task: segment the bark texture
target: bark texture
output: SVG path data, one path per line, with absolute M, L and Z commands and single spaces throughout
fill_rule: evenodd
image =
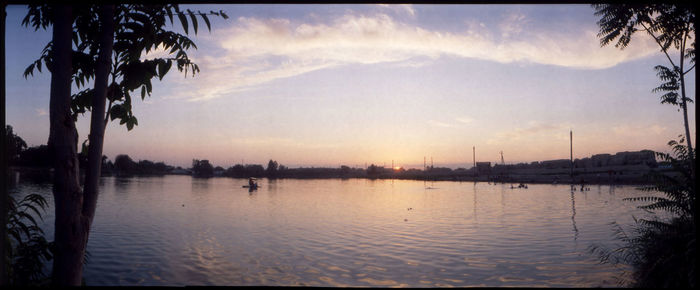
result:
M 67 6 L 57 6 L 54 23 L 53 40 L 54 60 L 51 84 L 51 130 L 49 140 L 49 145 L 53 153 L 55 170 L 54 195 L 56 209 L 55 240 L 56 250 L 52 278 L 54 285 L 81 285 L 84 259 L 89 234 L 97 203 L 99 179 L 100 176 L 105 125 L 104 121 L 108 78 L 110 73 L 114 30 L 114 5 L 105 5 L 100 8 L 100 48 L 96 68 L 94 93 L 92 101 L 90 134 L 89 138 L 88 159 L 84 190 L 80 189 L 78 158 L 77 152 L 78 136 L 70 107 L 71 102 L 72 50 L 71 42 L 72 34 L 72 9 Z
M 54 176 L 53 191 L 55 206 L 55 253 L 53 266 L 52 281 L 55 285 L 81 285 L 84 250 L 87 241 L 84 233 L 85 227 L 80 216 L 82 205 L 82 193 L 79 182 L 79 167 L 77 155 L 78 134 L 71 114 L 72 50 L 71 44 L 73 11 L 71 6 L 65 5 L 55 5 L 53 9 L 53 56 L 51 66 L 50 110 L 50 133 L 48 145 L 53 157 Z

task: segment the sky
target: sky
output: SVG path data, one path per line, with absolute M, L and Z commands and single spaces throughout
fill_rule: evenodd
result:
M 573 131 L 573 158 L 582 158 L 597 154 L 647 149 L 668 152 L 667 142 L 683 133 L 683 118 L 677 107 L 660 104 L 660 94 L 651 91 L 660 84 L 652 67 L 668 62 L 650 37 L 639 33 L 623 51 L 611 45 L 600 47 L 596 15 L 590 5 L 377 5 L 365 4 L 341 5 L 217 5 L 180 5 L 195 11 L 224 10 L 230 19 L 212 17 L 212 32 L 203 29 L 191 36 L 198 48 L 187 53 L 202 71 L 193 77 L 173 70 L 161 81 L 154 82 L 152 95 L 132 106 L 139 123 L 131 132 L 117 122 L 108 123 L 103 151 L 112 161 L 117 154 L 127 154 L 134 160 L 162 161 L 175 166 L 189 167 L 193 159 L 205 159 L 224 168 L 238 164 L 265 164 L 271 159 L 289 167 L 391 165 L 422 168 L 424 157 L 438 166 L 471 168 L 473 146 L 476 150 L 476 161 L 500 162 L 502 154 L 506 164 L 569 158 L 569 131 Z M 22 74 L 51 38 L 50 31 L 36 31 L 20 24 L 27 11 L 26 6 L 10 5 L 7 9 L 6 40 L 6 123 L 31 146 L 46 144 L 49 133 L 49 97 L 50 73 L 43 71 L 25 79 Z M 77 125 L 81 144 L 89 132 L 89 113 L 80 117 Z M 695 71 L 688 74 L 687 92 L 695 92 Z M 695 136 L 695 107 L 690 105 L 691 134 Z M 144 58 L 162 56 L 164 52 L 152 52 Z M 183 31 L 178 22 L 171 29 Z

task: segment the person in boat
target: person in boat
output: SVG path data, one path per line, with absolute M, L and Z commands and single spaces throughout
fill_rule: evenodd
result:
M 253 188 L 254 187 L 256 186 L 255 179 L 251 177 L 249 179 L 249 187 Z

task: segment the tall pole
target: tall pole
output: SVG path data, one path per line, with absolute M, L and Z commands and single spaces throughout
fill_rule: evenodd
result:
M 475 146 L 473 146 L 473 165 L 474 169 L 476 167 L 475 156 Z
M 572 179 L 572 183 L 573 181 L 573 144 L 572 130 L 570 130 L 570 176 Z

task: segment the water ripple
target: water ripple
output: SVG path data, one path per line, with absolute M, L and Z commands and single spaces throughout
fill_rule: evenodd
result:
M 85 268 L 87 285 L 210 285 L 372 287 L 402 286 L 419 287 L 473 286 L 574 287 L 616 286 L 614 277 L 623 270 L 599 264 L 586 250 L 590 243 L 613 244 L 610 221 L 629 227 L 633 215 L 640 217 L 645 214 L 621 199 L 636 194 L 634 187 L 618 187 L 612 192 L 603 185 L 598 193 L 571 194 L 567 185 L 530 185 L 527 191 L 511 190 L 500 185 L 465 182 L 435 182 L 430 185 L 438 189 L 426 191 L 424 182 L 352 179 L 348 180 L 261 180 L 262 186 L 253 195 L 240 188 L 245 180 L 225 178 L 195 179 L 187 176 L 128 178 L 102 177 L 100 200 L 88 246 L 91 257 Z M 51 186 L 21 183 L 13 191 L 17 193 L 37 192 L 51 199 Z M 53 214 L 49 212 L 43 226 L 52 238 Z

